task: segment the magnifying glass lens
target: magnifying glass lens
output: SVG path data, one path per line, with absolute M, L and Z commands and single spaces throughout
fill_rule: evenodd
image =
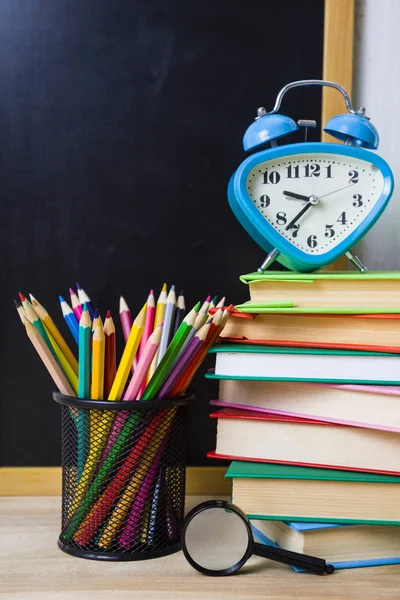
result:
M 210 507 L 194 515 L 188 524 L 184 536 L 184 541 L 187 552 L 195 566 L 215 572 L 228 570 L 236 565 L 239 569 L 247 557 L 249 545 L 249 532 L 244 521 L 236 513 L 224 508 Z

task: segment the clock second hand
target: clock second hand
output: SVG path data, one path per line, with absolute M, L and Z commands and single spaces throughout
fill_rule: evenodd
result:
M 336 193 L 346 189 L 355 185 L 355 183 L 352 183 L 343 187 L 330 192 L 319 196 L 319 199 L 321 199 Z

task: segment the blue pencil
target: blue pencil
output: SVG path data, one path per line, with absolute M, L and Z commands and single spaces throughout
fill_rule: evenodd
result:
M 83 289 L 79 284 L 80 283 L 76 283 L 78 296 L 80 302 L 83 309 L 83 307 L 86 302 L 87 306 L 87 310 L 88 309 L 91 320 L 95 319 L 94 318 L 94 309 L 90 299 L 86 292 Z
M 59 296 L 60 303 L 62 312 L 65 320 L 71 333 L 74 338 L 75 342 L 79 345 L 79 324 L 76 316 L 74 312 L 69 305 L 63 298 L 62 296 Z

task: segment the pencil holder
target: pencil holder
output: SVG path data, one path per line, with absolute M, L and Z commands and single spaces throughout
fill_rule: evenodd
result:
M 181 529 L 184 515 L 185 485 L 186 403 L 193 398 L 193 394 L 171 399 L 129 402 L 119 402 L 85 400 L 53 393 L 54 400 L 61 405 L 62 415 L 62 529 L 58 542 L 59 547 L 67 553 L 84 558 L 111 560 L 138 560 L 163 556 L 179 550 Z

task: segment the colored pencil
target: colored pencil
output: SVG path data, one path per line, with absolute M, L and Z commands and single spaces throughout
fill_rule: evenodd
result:
M 209 306 L 209 310 L 215 308 L 218 301 L 218 297 L 216 294 L 212 299 Z
M 68 362 L 58 345 L 51 334 L 47 331 L 47 335 L 54 355 L 73 390 L 75 395 L 79 394 L 78 393 L 78 377 L 71 366 Z
M 69 288 L 69 293 L 70 295 L 72 308 L 79 324 L 80 319 L 82 314 L 82 310 L 83 310 L 82 306 L 77 295 L 72 288 Z
M 90 399 L 90 382 L 91 360 L 91 333 L 92 323 L 88 309 L 87 303 L 84 303 L 82 315 L 79 326 L 79 361 L 78 384 L 78 398 Z M 84 470 L 89 450 L 90 418 L 87 410 L 83 410 L 83 419 L 80 419 L 78 426 L 78 446 L 77 450 L 78 458 L 78 479 L 80 479 Z
M 29 301 L 25 298 L 22 303 L 25 313 L 24 315 L 28 320 L 39 332 L 42 336 L 47 345 L 52 352 L 56 359 L 57 358 L 55 355 L 45 328 L 41 320 Z
M 165 310 L 165 305 L 167 297 L 167 285 L 165 282 L 161 291 L 157 301 L 155 313 L 154 325 L 153 330 L 156 330 L 159 325 L 163 322 Z M 151 377 L 154 373 L 157 366 L 157 363 L 158 349 L 152 362 L 147 375 L 146 382 L 148 383 Z
M 147 400 L 155 397 L 180 350 L 193 327 L 200 306 L 199 302 L 188 314 L 183 321 L 164 355 L 148 385 L 142 397 L 143 400 Z M 163 328 L 164 330 L 165 325 L 164 323 Z
M 221 298 L 221 299 L 216 306 L 216 308 L 224 308 L 226 299 L 225 295 L 224 297 Z
M 176 299 L 175 286 L 171 286 L 168 296 L 166 301 L 165 310 L 163 321 L 163 329 L 161 341 L 157 357 L 157 369 L 165 353 L 170 342 L 172 330 L 174 316 L 176 303 Z
M 94 316 L 94 309 L 90 299 L 88 295 L 79 284 L 78 281 L 76 284 L 79 301 L 82 307 L 83 307 L 85 303 L 86 303 L 91 320 L 93 320 Z
M 136 399 L 139 391 L 144 381 L 150 364 L 158 348 L 160 342 L 162 330 L 162 325 L 159 325 L 157 329 L 153 332 L 148 340 L 144 351 L 139 361 L 136 369 L 125 392 L 123 399 L 125 401 L 132 401 Z M 102 464 L 107 456 L 121 431 L 130 413 L 122 411 L 118 415 L 118 417 L 114 419 L 110 433 L 108 437 L 104 451 L 101 458 Z
M 191 340 L 187 348 L 182 356 L 169 373 L 157 395 L 158 398 L 167 398 L 169 393 L 195 354 L 204 344 L 211 325 L 211 319 L 197 331 Z
M 57 361 L 54 357 L 43 338 L 37 329 L 24 317 L 24 323 L 28 337 L 32 343 L 43 362 L 58 389 L 63 395 L 74 396 L 74 392 L 72 388 Z
M 207 314 L 209 309 L 211 300 L 211 296 L 209 294 L 205 300 L 202 305 L 199 311 L 199 313 L 205 313 Z
M 123 391 L 135 356 L 142 336 L 146 317 L 146 305 L 144 305 L 134 321 L 120 362 L 117 371 L 116 376 L 109 394 L 108 400 L 120 400 Z
M 116 373 L 116 341 L 115 326 L 110 311 L 107 311 L 106 317 L 104 325 L 105 345 L 104 390 L 104 397 L 108 398 Z
M 199 312 L 195 320 L 193 328 L 186 339 L 171 369 L 172 370 L 183 355 L 186 351 L 188 346 L 192 340 L 195 334 L 206 322 L 209 317 L 208 312 Z
M 173 328 L 173 332 L 172 336 L 174 336 L 180 325 L 185 315 L 185 300 L 182 289 L 179 294 L 178 299 L 176 304 L 176 308 Z
M 22 323 L 24 323 L 25 311 L 20 300 L 19 299 L 15 299 L 14 302 L 15 306 Z
M 46 329 L 50 332 L 62 352 L 72 367 L 76 374 L 78 374 L 78 364 L 76 359 L 53 321 L 48 313 L 42 305 L 35 299 L 34 299 L 32 303 L 35 311 L 37 313 Z
M 153 332 L 155 315 L 155 304 L 154 291 L 150 290 L 146 305 L 146 317 L 145 324 L 142 336 L 137 354 L 137 361 L 139 361 L 142 353 L 146 346 L 148 340 Z
M 121 295 L 119 305 L 119 312 L 121 324 L 123 335 L 125 342 L 127 342 L 132 327 L 133 321 L 132 315 L 130 310 L 124 298 Z
M 74 312 L 69 305 L 62 296 L 59 296 L 59 299 L 63 316 L 72 335 L 76 343 L 79 344 L 79 324 L 76 316 Z
M 91 387 L 90 397 L 94 400 L 103 400 L 104 396 L 104 377 L 105 355 L 105 336 L 102 321 L 100 316 L 96 316 L 93 322 L 92 351 L 92 364 Z

